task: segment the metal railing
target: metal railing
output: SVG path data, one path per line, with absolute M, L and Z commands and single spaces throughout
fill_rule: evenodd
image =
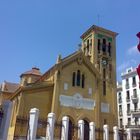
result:
M 27 140 L 27 135 L 29 126 L 28 125 L 29 118 L 28 117 L 24 117 L 18 116 L 17 118 L 15 132 L 14 140 Z M 38 122 L 37 135 L 37 139 L 46 138 L 47 123 L 47 119 L 39 119 Z M 68 135 L 71 139 L 72 140 L 78 140 L 78 126 L 72 124 L 70 129 L 68 133 L 69 133 Z M 61 138 L 61 128 L 63 127 L 61 123 L 55 123 L 54 132 L 54 139 L 56 140 L 60 140 Z M 97 128 L 95 130 L 96 140 L 101 140 L 99 139 L 103 138 L 103 129 Z M 113 137 L 113 131 L 109 131 L 109 136 L 111 140 Z M 120 134 L 124 137 L 126 137 L 122 135 L 126 135 L 122 133 Z M 87 129 L 85 133 L 88 133 L 86 132 L 90 130 L 88 129 Z M 119 139 L 122 140 L 126 140 L 124 139 Z M 87 140 L 86 137 L 85 140 Z
M 125 87 L 127 89 L 129 89 L 129 84 L 126 84 Z
M 128 124 L 124 127 L 129 128 L 140 128 L 140 125 L 136 125 Z
M 129 102 L 130 102 L 130 97 L 126 97 L 126 101 Z

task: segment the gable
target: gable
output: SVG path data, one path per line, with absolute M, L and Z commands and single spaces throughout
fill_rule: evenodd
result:
M 62 83 L 61 86 L 62 91 L 63 89 L 65 90 L 69 89 L 70 93 L 74 94 L 73 93 L 72 89 L 73 90 L 74 90 L 78 92 L 79 92 L 80 89 L 82 92 L 86 92 L 82 89 L 84 89 L 88 90 L 90 88 L 94 88 L 96 84 L 98 79 L 96 75 L 89 67 L 84 61 L 79 63 L 80 62 L 76 62 L 80 60 L 75 60 L 75 61 L 65 64 L 67 65 L 62 65 L 61 69 L 60 70 L 60 76 L 61 82 Z M 77 79 L 77 77 L 78 79 L 78 72 L 80 77 L 79 83 Z M 75 82 L 74 84 L 76 88 L 73 89 L 73 82 Z M 75 81 L 73 81 L 73 75 L 76 75 L 74 76 Z
M 72 68 L 74 63 L 74 67 L 78 67 L 77 68 L 81 66 L 83 66 L 87 67 L 90 72 L 97 78 L 100 79 L 100 75 L 96 68 L 95 68 L 94 64 L 91 63 L 89 59 L 85 56 L 81 50 L 80 50 L 76 52 L 75 52 L 72 54 L 71 54 L 68 56 L 60 60 L 61 61 L 50 68 L 50 69 L 41 76 L 39 80 L 35 81 L 37 82 L 48 81 L 54 82 L 54 76 L 56 71 L 60 71 L 65 68 L 70 67 L 72 66 Z
M 56 84 L 57 89 L 56 92 L 56 97 L 55 101 L 57 101 L 54 103 L 57 108 L 56 112 L 59 114 L 66 113 L 73 111 L 73 115 L 79 114 L 80 117 L 83 113 L 82 112 L 84 109 L 84 113 L 83 117 L 88 116 L 92 118 L 97 105 L 96 101 L 101 92 L 99 88 L 99 78 L 100 76 L 96 69 L 94 71 L 94 66 L 90 62 L 83 54 L 82 52 L 78 52 L 78 53 L 70 58 L 68 58 L 66 59 L 61 62 L 58 68 L 59 74 L 57 77 Z M 78 71 L 80 71 L 80 80 L 78 80 Z M 75 77 L 73 79 L 73 74 L 75 73 Z M 74 85 L 72 80 L 75 79 L 74 81 Z
M 89 59 L 85 56 L 81 50 L 77 52 L 76 51 L 75 55 L 72 56 L 62 60 L 62 63 L 61 61 L 59 68 L 60 66 L 60 69 L 68 68 L 68 70 L 71 66 L 72 67 L 76 69 L 77 67 L 77 69 L 80 68 L 81 70 L 85 68 L 85 66 L 87 70 L 91 72 L 90 73 L 94 75 L 97 79 L 100 79 L 100 74 L 95 67 L 94 64 L 91 63 Z

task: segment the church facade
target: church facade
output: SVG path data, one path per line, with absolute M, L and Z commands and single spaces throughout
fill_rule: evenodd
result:
M 88 128 L 89 130 L 88 122 L 95 122 L 97 130 L 102 131 L 103 124 L 108 124 L 111 131 L 113 126 L 117 125 L 117 115 L 116 92 L 116 39 L 117 33 L 111 31 L 94 25 L 81 35 L 82 43 L 81 48 L 77 51 L 62 59 L 59 54 L 56 64 L 43 74 L 39 73 L 39 69 L 35 68 L 22 74 L 21 75 L 21 80 L 20 87 L 15 92 L 9 99 L 13 102 L 13 107 L 11 120 L 11 124 L 9 130 L 9 135 L 14 138 L 15 137 L 22 137 L 26 136 L 28 127 L 27 121 L 29 116 L 29 112 L 31 108 L 37 108 L 40 110 L 39 114 L 40 120 L 40 124 L 38 128 L 37 135 L 40 136 L 45 136 L 45 126 L 43 129 L 43 122 L 41 125 L 41 120 L 45 122 L 47 117 L 48 113 L 52 112 L 56 114 L 56 123 L 58 127 L 64 115 L 70 117 L 69 126 L 71 129 L 73 125 L 76 128 L 79 119 L 83 119 L 85 124 L 85 136 L 85 140 L 88 139 Z M 70 129 L 69 134 L 69 139 L 76 139 L 76 130 Z M 59 134 L 57 135 L 59 132 L 59 127 L 54 136 L 59 139 Z M 97 134 L 97 138 L 100 139 L 103 135 Z

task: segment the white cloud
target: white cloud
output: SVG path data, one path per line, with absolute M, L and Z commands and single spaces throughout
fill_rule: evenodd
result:
M 120 72 L 120 71 L 124 71 L 129 65 L 129 62 L 124 62 L 126 63 L 122 63 L 122 64 L 118 66 L 117 70 Z
M 123 72 L 128 68 L 133 66 L 137 64 L 137 61 L 134 59 L 130 59 L 129 61 L 123 62 L 119 67 L 118 65 L 117 71 L 119 72 Z
M 133 55 L 138 54 L 138 51 L 137 46 L 132 46 L 134 47 L 130 47 L 127 51 L 127 55 Z

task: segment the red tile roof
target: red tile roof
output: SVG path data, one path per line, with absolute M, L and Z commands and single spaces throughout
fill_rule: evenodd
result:
M 31 70 L 27 71 L 22 74 L 21 74 L 20 78 L 21 77 L 24 75 L 34 75 L 41 76 L 43 74 L 41 73 L 39 68 L 33 67 Z
M 3 84 L 4 88 L 3 86 L 3 92 L 5 92 L 14 93 L 20 86 L 20 85 L 16 83 L 12 83 L 10 82 L 4 81 L 4 86 Z

